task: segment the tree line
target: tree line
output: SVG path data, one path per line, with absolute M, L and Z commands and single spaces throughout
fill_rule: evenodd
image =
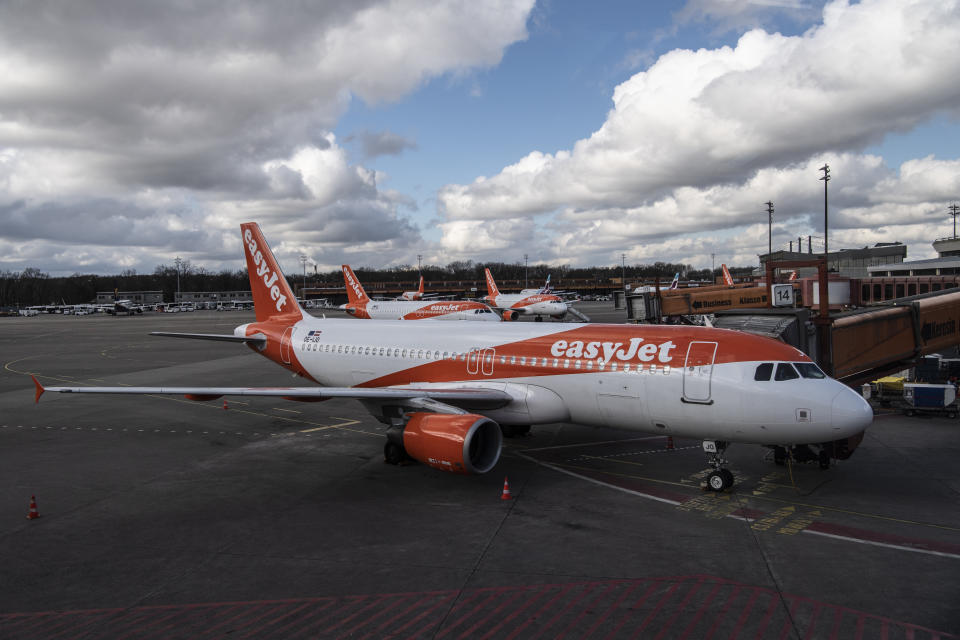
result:
M 125 270 L 118 275 L 74 274 L 69 276 L 52 276 L 35 268 L 27 268 L 19 272 L 7 270 L 0 271 L 0 307 L 20 307 L 45 304 L 80 304 L 94 301 L 98 291 L 162 291 L 164 300 L 173 301 L 179 284 L 180 291 L 249 291 L 249 281 L 246 269 L 213 272 L 184 260 L 179 266 L 158 265 L 151 274 L 139 274 L 134 270 Z M 504 263 L 478 263 L 468 260 L 452 262 L 445 266 L 423 265 L 422 272 L 426 282 L 449 280 L 473 281 L 484 287 L 484 268 L 488 267 L 498 281 L 528 281 L 531 287 L 542 285 L 549 274 L 554 287 L 562 288 L 565 280 L 589 280 L 601 285 L 620 281 L 624 275 L 628 282 L 651 281 L 656 278 L 667 282 L 679 271 L 683 280 L 714 281 L 710 269 L 695 270 L 690 265 L 662 262 L 635 265 L 598 267 L 577 267 L 540 264 Z M 419 276 L 417 268 L 408 264 L 385 269 L 355 268 L 361 282 L 407 282 L 415 284 Z M 340 270 L 321 272 L 306 273 L 307 287 L 339 287 L 344 285 Z M 302 272 L 291 271 L 287 275 L 292 284 L 299 285 L 303 282 Z M 730 268 L 735 276 L 752 272 L 753 267 Z

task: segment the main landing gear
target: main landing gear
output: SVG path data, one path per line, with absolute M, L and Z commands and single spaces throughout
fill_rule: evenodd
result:
M 702 445 L 704 450 L 708 455 L 708 463 L 715 468 L 707 477 L 706 488 L 708 490 L 719 492 L 723 491 L 732 487 L 734 483 L 734 476 L 732 472 L 724 466 L 729 462 L 722 456 L 729 443 L 721 441 L 704 440 Z

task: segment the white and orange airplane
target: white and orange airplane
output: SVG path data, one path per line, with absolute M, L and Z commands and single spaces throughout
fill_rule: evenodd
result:
M 819 444 L 822 458 L 854 448 L 874 416 L 867 402 L 850 388 L 824 375 L 805 354 L 777 340 L 737 331 L 692 326 L 516 323 L 472 326 L 467 332 L 460 323 L 373 321 L 316 318 L 302 311 L 256 223 L 243 223 L 241 229 L 257 320 L 237 327 L 232 335 L 159 333 L 153 335 L 240 342 L 316 386 L 278 387 L 46 387 L 35 380 L 37 402 L 43 392 L 183 395 L 194 400 L 211 400 L 224 396 L 264 396 L 309 401 L 337 398 L 356 398 L 386 427 L 385 459 L 397 463 L 408 456 L 437 469 L 462 474 L 485 473 L 495 466 L 502 450 L 502 426 L 521 433 L 536 424 L 570 422 L 702 440 L 713 468 L 706 486 L 720 492 L 735 481 L 722 455 L 728 442 L 742 442 L 776 446 Z
M 424 294 L 424 279 L 423 275 L 420 275 L 418 289 L 414 291 L 405 291 L 400 295 L 400 300 L 411 301 L 417 301 L 432 298 L 442 297 L 441 294 Z
M 500 321 L 499 317 L 485 304 L 473 301 L 413 301 L 399 300 L 377 301 L 370 299 L 352 269 L 347 265 L 342 265 L 347 294 L 349 302 L 339 307 L 355 317 L 367 319 L 418 320 L 428 319 L 443 320 Z
M 488 267 L 485 272 L 488 293 L 485 300 L 500 312 L 504 320 L 513 320 L 519 315 L 534 315 L 536 320 L 541 320 L 544 315 L 560 319 L 568 312 L 570 306 L 557 295 L 542 293 L 501 294 Z

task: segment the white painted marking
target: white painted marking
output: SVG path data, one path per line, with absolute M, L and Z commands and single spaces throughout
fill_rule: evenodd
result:
M 894 549 L 951 558 L 956 559 L 960 559 L 960 555 L 945 552 L 923 549 L 900 545 L 856 538 L 816 531 L 804 529 L 802 533 L 822 536 L 845 541 Z

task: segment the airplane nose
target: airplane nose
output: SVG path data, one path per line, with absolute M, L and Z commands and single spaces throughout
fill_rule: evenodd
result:
M 844 387 L 834 398 L 832 404 L 832 425 L 834 429 L 842 432 L 846 436 L 861 432 L 873 422 L 873 413 L 872 409 L 865 399 L 851 389 Z

